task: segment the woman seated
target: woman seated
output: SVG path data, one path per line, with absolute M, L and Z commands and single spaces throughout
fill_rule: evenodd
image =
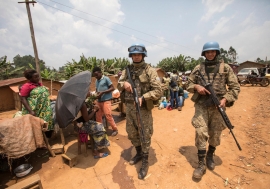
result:
M 53 130 L 52 117 L 52 110 L 50 106 L 49 92 L 48 89 L 39 82 L 40 77 L 36 70 L 26 70 L 24 73 L 25 78 L 29 80 L 30 81 L 21 86 L 20 93 L 20 95 L 23 106 L 22 109 L 22 115 L 30 114 L 34 116 L 36 116 L 42 119 L 48 123 L 48 131 Z M 45 134 L 48 136 L 48 133 Z
M 90 110 L 90 113 L 88 112 L 86 103 L 83 103 L 83 104 L 80 110 L 82 116 L 74 121 L 80 124 L 74 124 L 76 125 L 74 129 L 81 134 L 88 134 L 91 136 L 94 142 L 94 148 L 92 145 L 93 150 L 93 154 L 95 159 L 100 158 L 107 157 L 109 153 L 103 153 L 99 151 L 102 149 L 107 148 L 110 144 L 110 143 L 107 136 L 106 131 L 102 123 L 97 122 L 93 120 L 96 112 L 99 110 L 98 106 L 94 106 L 93 110 Z M 86 141 L 87 139 L 87 135 L 86 136 Z

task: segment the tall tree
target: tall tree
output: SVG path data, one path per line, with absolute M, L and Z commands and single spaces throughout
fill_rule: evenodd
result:
M 17 55 L 13 58 L 13 60 L 15 68 L 24 66 L 26 68 L 30 68 L 29 65 L 30 63 L 34 68 L 34 70 L 36 66 L 35 63 L 35 58 L 30 55 L 26 55 L 22 57 L 19 54 Z M 39 60 L 40 70 L 44 70 L 46 68 L 45 63 L 43 60 Z
M 238 58 L 237 55 L 238 55 L 235 49 L 231 46 L 230 47 L 228 51 L 228 58 L 230 61 L 230 63 L 235 63 L 237 58 Z
M 179 56 L 171 57 L 162 59 L 157 65 L 158 68 L 162 68 L 164 71 L 169 72 L 173 72 L 171 71 L 175 70 L 183 72 L 187 70 L 191 70 L 191 68 L 193 69 L 197 64 L 197 62 L 195 60 L 188 56 L 185 56 L 181 54 Z M 192 65 L 191 63 L 192 61 Z
M 226 63 L 235 63 L 237 58 L 238 58 L 237 55 L 238 55 L 235 49 L 231 46 L 230 47 L 228 51 L 224 50 L 226 49 L 220 48 L 220 59 L 224 59 L 222 60 Z
M 264 63 L 266 62 L 258 57 L 255 61 L 255 62 L 260 63 Z
M 231 62 L 230 61 L 228 58 L 228 53 L 225 49 L 221 48 L 220 49 L 220 59 L 223 59 L 225 63 Z

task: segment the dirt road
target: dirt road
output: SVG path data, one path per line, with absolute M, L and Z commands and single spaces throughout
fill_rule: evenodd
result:
M 190 122 L 194 112 L 194 108 L 190 98 L 186 100 L 182 112 L 175 110 L 171 111 L 154 109 L 153 113 L 154 119 L 154 133 L 150 153 L 150 166 L 148 175 L 144 181 L 137 178 L 137 172 L 140 167 L 140 163 L 134 166 L 128 164 L 129 159 L 135 154 L 135 150 L 127 138 L 125 127 L 125 120 L 118 117 L 119 113 L 115 111 L 115 117 L 119 130 L 117 137 L 108 136 L 112 144 L 109 148 L 110 155 L 102 159 L 94 159 L 91 153 L 91 149 L 88 149 L 88 158 L 81 155 L 78 156 L 78 163 L 74 168 L 69 168 L 68 165 L 62 163 L 61 155 L 57 155 L 55 158 L 49 157 L 46 150 L 38 150 L 32 154 L 29 161 L 34 167 L 29 176 L 36 173 L 40 175 L 44 189 L 70 188 L 68 189 L 87 188 L 136 189 L 176 188 L 270 188 L 270 131 L 268 128 L 270 108 L 270 89 L 256 86 L 246 86 L 241 88 L 239 99 L 232 108 L 227 109 L 227 113 L 233 125 L 235 126 L 234 133 L 243 150 L 239 151 L 231 135 L 227 129 L 223 131 L 221 144 L 217 149 L 214 159 L 217 165 L 214 171 L 207 170 L 201 181 L 196 181 L 192 179 L 193 168 L 197 166 L 197 150 L 194 145 L 194 140 L 195 132 Z M 67 151 L 77 153 L 76 135 L 73 135 L 72 128 L 66 128 L 65 133 L 66 139 L 68 143 L 66 146 Z M 0 174 L 1 180 L 1 187 L 9 186 L 15 183 L 15 177 L 8 173 Z M 50 141 L 51 145 L 60 141 L 60 136 L 55 139 Z M 6 118 L 4 114 L 0 114 L 0 119 Z M 23 180 L 23 177 L 17 181 Z

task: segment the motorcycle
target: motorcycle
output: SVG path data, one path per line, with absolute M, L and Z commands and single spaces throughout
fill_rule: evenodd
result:
M 252 86 L 256 84 L 256 85 L 258 84 L 263 87 L 265 87 L 269 85 L 270 83 L 268 78 L 262 77 L 258 77 L 254 75 L 247 75 L 246 79 L 245 79 L 241 81 L 239 81 L 240 85 L 242 86 L 248 84 L 252 84 Z

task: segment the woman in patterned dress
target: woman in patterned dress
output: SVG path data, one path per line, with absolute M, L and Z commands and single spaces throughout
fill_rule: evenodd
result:
M 50 104 L 49 93 L 48 89 L 39 82 L 40 77 L 36 70 L 26 70 L 24 73 L 25 78 L 29 80 L 30 81 L 21 86 L 20 92 L 21 100 L 23 105 L 22 110 L 22 115 L 30 114 L 34 116 L 38 117 L 42 119 L 48 123 L 48 130 L 53 130 L 53 124 L 52 117 L 53 113 Z

